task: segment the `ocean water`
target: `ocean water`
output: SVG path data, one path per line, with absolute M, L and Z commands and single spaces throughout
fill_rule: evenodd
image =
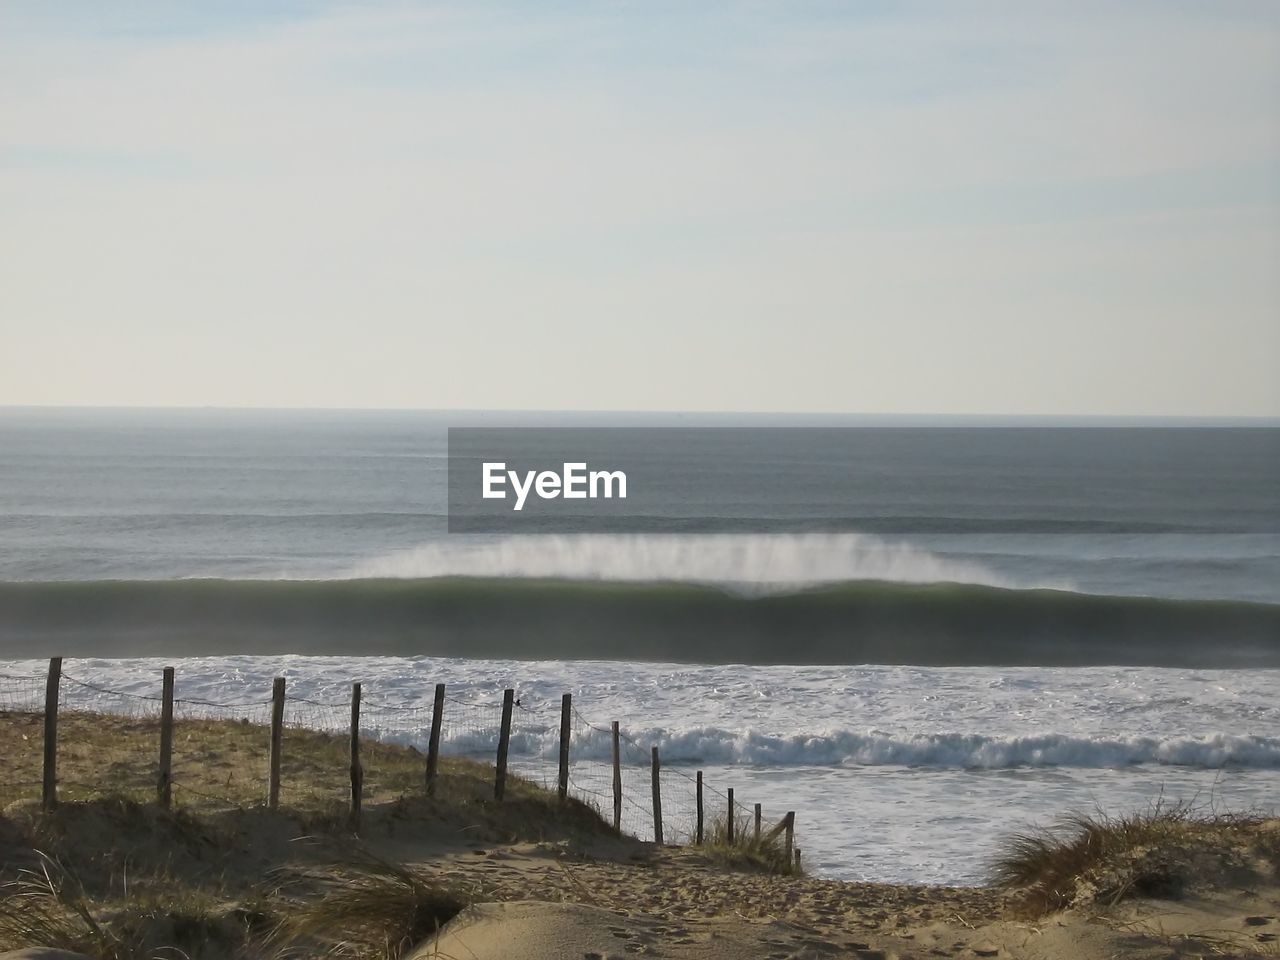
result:
M 498 692 L 511 684 L 522 698 L 513 762 L 536 777 L 552 764 L 560 693 L 576 694 L 575 783 L 587 797 L 600 786 L 611 719 L 636 743 L 628 780 L 644 784 L 643 754 L 657 744 L 669 771 L 672 830 L 688 815 L 692 771 L 773 815 L 795 808 L 807 865 L 825 875 L 864 879 L 978 883 L 1001 834 L 1071 809 L 1126 810 L 1163 800 L 1239 809 L 1274 803 L 1280 771 L 1280 433 L 1275 427 L 989 428 L 892 424 L 867 433 L 857 502 L 874 510 L 852 516 L 840 485 L 822 494 L 844 518 L 827 529 L 730 534 L 450 535 L 445 531 L 445 426 L 565 422 L 531 415 L 0 410 L 0 673 L 32 673 L 49 654 L 67 654 L 69 674 L 113 689 L 151 693 L 161 660 L 178 665 L 181 695 L 228 701 L 267 690 L 272 675 L 289 675 L 292 694 L 335 704 L 357 678 L 383 703 L 422 708 L 434 682 L 445 680 L 468 722 L 450 731 L 448 749 L 485 756 L 493 749 Z M 371 730 L 402 742 L 422 743 L 421 711 L 402 709 Z M 670 425 L 672 418 L 581 417 L 572 422 Z M 642 803 L 627 807 L 631 829 L 648 830 Z
M 443 751 L 491 760 L 496 749 L 502 689 L 514 687 L 519 701 L 511 744 L 512 769 L 552 785 L 556 780 L 561 694 L 574 694 L 572 789 L 575 794 L 611 812 L 609 723 L 617 719 L 625 737 L 624 828 L 642 837 L 651 837 L 649 747 L 659 746 L 666 839 L 679 839 L 693 827 L 695 771 L 704 771 L 709 815 L 727 807 L 721 795 L 731 786 L 740 805 L 761 804 L 766 823 L 797 811 L 797 839 L 809 871 L 836 878 L 900 882 L 981 883 L 1002 835 L 1072 810 L 1117 812 L 1177 801 L 1222 811 L 1273 808 L 1280 783 L 1280 672 L 1127 668 L 1008 668 L 702 665 L 592 661 L 559 662 L 387 657 L 244 656 L 184 659 L 91 659 L 66 661 L 63 701 L 71 709 L 135 710 L 137 703 L 77 684 L 154 698 L 162 664 L 175 663 L 179 698 L 261 706 L 211 714 L 265 718 L 273 676 L 286 676 L 291 698 L 286 720 L 342 732 L 351 681 L 363 682 L 365 733 L 425 749 L 434 683 L 447 683 Z M 0 665 L 0 673 L 39 675 L 43 661 L 13 661 Z

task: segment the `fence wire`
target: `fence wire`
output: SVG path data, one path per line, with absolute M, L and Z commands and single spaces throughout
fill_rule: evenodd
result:
M 158 742 L 163 702 L 158 683 L 140 681 L 129 690 L 111 689 L 90 676 L 63 671 L 59 688 L 60 768 L 94 771 L 92 784 L 59 776 L 59 795 L 67 799 L 112 793 L 154 798 L 159 775 Z M 227 681 L 219 699 L 182 697 L 180 677 L 174 701 L 172 785 L 179 802 L 210 802 L 239 806 L 264 801 L 269 787 L 271 692 L 244 680 Z M 280 801 L 284 806 L 345 805 L 350 799 L 351 701 L 294 696 L 286 690 L 283 718 Z M 365 797 L 405 795 L 422 791 L 433 708 L 388 701 L 366 684 L 359 713 Z M 45 676 L 0 673 L 0 717 L 13 725 L 11 771 L 0 787 L 0 802 L 36 797 L 40 792 L 46 681 Z M 612 723 L 584 715 L 575 705 L 570 714 L 567 794 L 593 808 L 612 825 L 616 803 Z M 513 704 L 508 747 L 508 772 L 550 790 L 558 790 L 562 702 L 519 699 Z M 439 754 L 494 762 L 501 736 L 503 707 L 500 697 L 463 699 L 445 694 Z M 619 728 L 620 832 L 645 840 L 655 837 L 651 746 Z M 697 778 L 681 766 L 660 764 L 659 782 L 665 843 L 692 844 L 697 828 Z M 703 780 L 704 826 L 708 838 L 732 816 L 738 836 L 754 832 L 754 808 L 736 797 L 731 808 L 726 787 Z M 106 715 L 117 733 L 104 749 L 102 737 L 80 739 L 75 733 Z

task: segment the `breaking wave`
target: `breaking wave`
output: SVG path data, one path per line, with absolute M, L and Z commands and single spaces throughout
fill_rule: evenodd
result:
M 1014 589 L 972 584 L 851 581 L 798 590 L 745 594 L 701 584 L 508 578 L 443 577 L 430 579 L 376 579 L 321 581 L 245 581 L 241 580 L 0 582 L 0 656 L 105 656 L 299 653 L 727 663 L 982 665 L 1136 665 L 1234 668 L 1280 666 L 1280 604 L 1093 595 L 1042 589 Z
M 1142 736 L 1086 737 L 1050 733 L 1036 736 L 988 736 L 966 733 L 915 734 L 840 730 L 809 734 L 781 736 L 749 731 L 734 732 L 712 726 L 680 731 L 653 729 L 638 732 L 642 742 L 658 746 L 665 762 L 687 764 L 827 765 L 850 765 L 980 769 L 1004 769 L 1028 767 L 1112 768 L 1143 764 L 1219 769 L 1228 766 L 1271 769 L 1280 768 L 1280 739 L 1224 734 L 1162 738 Z M 553 759 L 558 751 L 558 731 L 549 729 L 544 732 L 523 731 L 512 735 L 511 748 L 514 753 Z M 608 762 L 611 756 L 611 735 L 600 731 L 575 739 L 575 759 Z M 472 731 L 448 742 L 452 751 L 489 754 L 497 740 L 497 728 L 490 732 Z M 406 739 L 403 734 L 390 734 L 387 739 Z
M 1002 587 L 1037 586 L 1070 589 L 1069 583 L 1016 583 L 975 561 L 942 556 L 910 544 L 863 534 L 678 535 L 648 534 L 581 536 L 515 536 L 487 542 L 443 541 L 361 562 L 343 573 L 344 578 L 553 578 L 589 581 L 646 582 L 683 582 L 726 585 L 750 590 L 785 589 L 846 581 L 871 580 L 911 583 L 952 582 Z

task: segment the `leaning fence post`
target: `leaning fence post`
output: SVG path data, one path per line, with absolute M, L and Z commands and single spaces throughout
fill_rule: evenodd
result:
M 562 698 L 562 706 L 559 749 L 559 771 L 558 790 L 559 798 L 562 802 L 567 798 L 569 771 L 570 741 L 571 731 L 572 697 L 571 693 L 565 693 Z
M 788 811 L 785 817 L 785 862 L 789 864 L 792 862 L 793 854 L 795 813 L 795 811 Z
M 501 724 L 497 753 L 495 784 L 495 799 L 501 801 L 504 796 L 510 735 L 514 697 L 514 689 L 505 689 L 503 697 Z
M 732 847 L 735 837 L 735 815 L 734 788 L 731 787 L 727 789 L 727 803 L 728 811 L 727 816 L 726 835 L 728 844 Z
M 445 694 L 445 683 L 437 683 L 435 689 L 431 726 L 428 747 L 428 755 L 426 773 L 426 787 L 428 796 L 434 796 L 438 769 L 439 750 Z
M 163 669 L 162 690 L 162 709 L 160 723 L 159 768 L 157 791 L 157 801 L 165 809 L 170 808 L 172 801 L 172 766 L 174 703 L 174 667 L 168 666 Z
M 654 824 L 655 843 L 660 846 L 664 844 L 661 801 L 659 748 L 654 745 L 651 756 L 652 782 L 652 793 Z
M 42 805 L 45 811 L 53 809 L 57 802 L 57 730 L 62 657 L 50 658 L 46 689 L 44 724 Z
M 615 832 L 621 833 L 622 793 L 622 787 L 620 753 L 620 735 L 619 722 L 615 720 L 612 724 L 613 803 L 613 823 Z
M 363 771 L 360 755 L 360 714 L 362 694 L 362 684 L 358 682 L 352 684 L 351 718 L 350 735 L 351 822 L 354 827 L 359 827 L 362 811 Z
M 761 838 L 762 818 L 762 803 L 754 803 L 754 842 L 756 846 L 759 846 Z
M 284 677 L 276 677 L 273 683 L 270 737 L 268 808 L 277 809 L 279 802 L 282 744 L 286 682 Z
M 701 846 L 704 841 L 704 812 L 703 789 L 703 771 L 699 770 L 696 775 L 696 843 Z

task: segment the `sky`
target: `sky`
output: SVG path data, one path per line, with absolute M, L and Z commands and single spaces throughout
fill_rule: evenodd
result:
M 1272 2 L 887 2 L 213 3 L 0 0 L 0 404 L 1275 416 L 1280 415 L 1280 5 Z

